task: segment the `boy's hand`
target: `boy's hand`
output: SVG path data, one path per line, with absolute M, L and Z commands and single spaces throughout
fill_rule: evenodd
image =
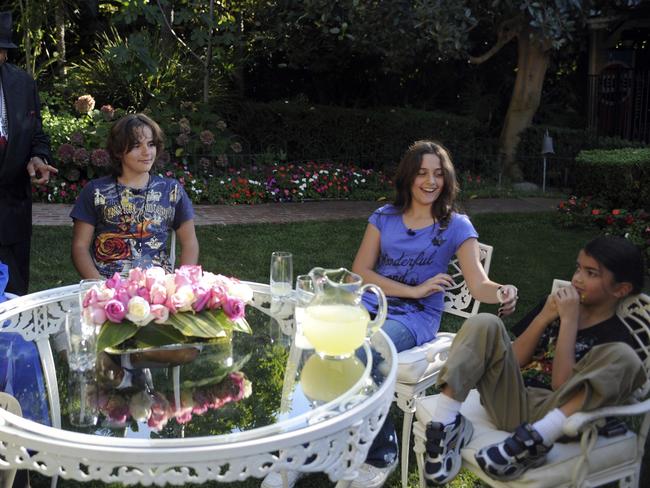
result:
M 555 294 L 549 294 L 543 307 L 540 313 L 547 325 L 549 324 L 559 317 L 559 313 L 557 307 L 555 299 Z
M 571 321 L 577 325 L 579 313 L 580 295 L 574 286 L 568 286 L 558 289 L 554 295 L 555 301 L 559 316 L 562 322 Z

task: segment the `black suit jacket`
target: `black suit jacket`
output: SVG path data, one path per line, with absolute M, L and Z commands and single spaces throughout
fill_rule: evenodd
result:
M 9 137 L 4 156 L 0 162 L 0 245 L 7 245 L 29 240 L 31 236 L 31 188 L 30 179 L 25 167 L 32 156 L 40 156 L 48 161 L 52 161 L 49 145 L 49 139 L 43 131 L 40 110 L 40 102 L 35 81 L 23 70 L 6 62 L 0 65 L 0 75 L 7 111 Z

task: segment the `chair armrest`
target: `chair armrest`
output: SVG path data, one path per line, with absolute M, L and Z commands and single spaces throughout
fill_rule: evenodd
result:
M 650 412 L 650 398 L 642 402 L 633 404 L 608 407 L 604 407 L 590 412 L 578 412 L 568 417 L 564 423 L 563 432 L 569 436 L 576 436 L 582 431 L 585 425 L 601 418 L 616 416 L 628 416 L 641 415 Z

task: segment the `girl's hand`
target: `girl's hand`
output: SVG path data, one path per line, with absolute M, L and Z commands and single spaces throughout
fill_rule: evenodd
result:
M 413 298 L 417 299 L 426 297 L 434 293 L 440 292 L 444 292 L 446 288 L 454 285 L 455 283 L 453 279 L 450 275 L 444 273 L 440 273 L 426 280 L 420 284 L 413 287 Z
M 508 284 L 506 285 L 501 285 L 497 290 L 497 298 L 500 304 L 498 311 L 498 316 L 503 317 L 511 314 L 515 311 L 518 298 L 518 289 L 514 285 Z
M 563 287 L 556 291 L 554 298 L 559 316 L 562 322 L 569 320 L 573 321 L 577 324 L 579 312 L 580 296 L 575 287 L 571 286 Z
M 549 324 L 559 317 L 558 309 L 556 303 L 555 298 L 555 294 L 549 294 L 543 307 L 540 313 L 546 323 Z

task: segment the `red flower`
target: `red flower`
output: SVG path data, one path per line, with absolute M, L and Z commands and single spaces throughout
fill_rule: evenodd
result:
M 635 219 L 634 218 L 632 215 L 627 215 L 625 219 L 625 223 L 629 225 L 633 223 Z
M 613 209 L 611 213 L 613 214 L 611 215 L 618 215 L 622 212 L 621 211 L 620 209 Z
M 606 221 L 607 224 L 610 225 L 614 223 L 615 221 L 615 219 L 611 216 L 607 216 Z
M 593 209 L 591 213 L 593 215 L 598 215 L 600 214 L 600 210 L 598 209 Z

